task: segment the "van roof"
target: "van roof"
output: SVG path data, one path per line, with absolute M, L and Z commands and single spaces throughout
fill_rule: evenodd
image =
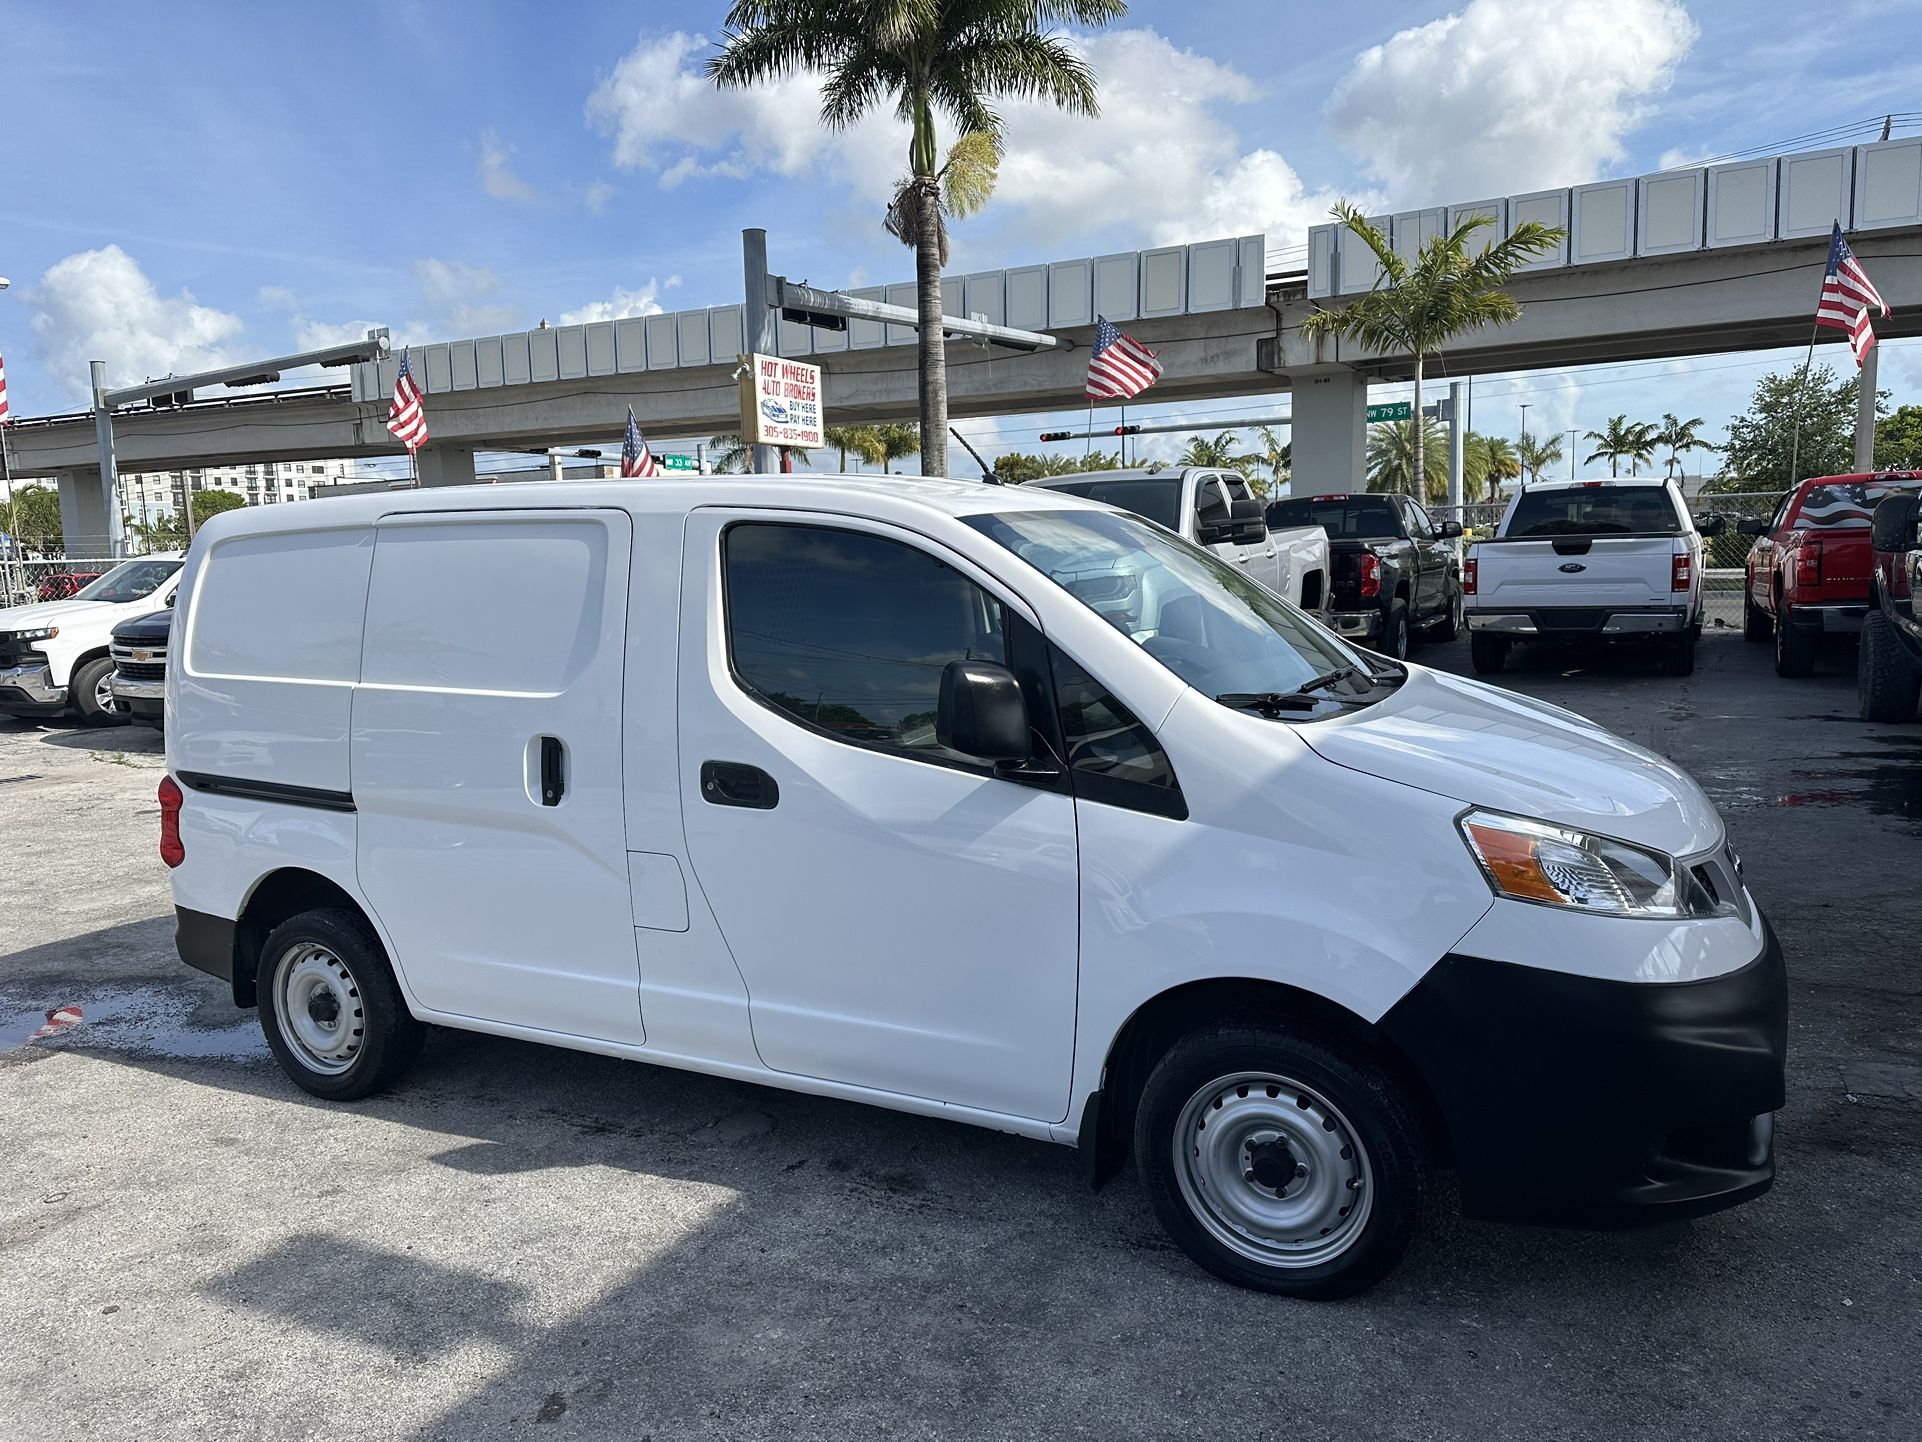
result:
M 371 523 L 386 515 L 433 512 L 588 508 L 620 508 L 639 514 L 680 513 L 715 504 L 816 510 L 903 519 L 917 512 L 957 517 L 992 512 L 1083 508 L 1113 509 L 1057 491 L 915 476 L 802 473 L 553 482 L 544 480 L 401 490 L 319 498 L 275 506 L 234 508 L 209 519 L 201 528 L 216 536 L 294 531 Z

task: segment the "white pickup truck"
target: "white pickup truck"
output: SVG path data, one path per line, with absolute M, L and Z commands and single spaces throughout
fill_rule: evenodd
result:
M 1269 590 L 1319 617 L 1328 606 L 1329 545 L 1326 532 L 1319 524 L 1268 531 L 1261 502 L 1252 495 L 1245 477 L 1236 472 L 1197 467 L 1174 467 L 1152 472 L 1145 469 L 1115 470 L 1046 478 L 1028 483 L 1031 488 L 1051 489 L 1109 504 L 1147 518 L 1239 566 Z
M 1698 525 L 1673 481 L 1628 479 L 1537 483 L 1513 497 L 1493 538 L 1472 544 L 1463 563 L 1464 618 L 1471 635 L 1471 660 L 1477 673 L 1500 672 L 1512 644 L 1522 641 L 1660 641 L 1664 671 L 1678 676 L 1691 673 L 1703 617 L 1703 538 L 1720 533 L 1725 519 L 1709 516 Z
M 114 664 L 109 651 L 113 628 L 121 622 L 170 605 L 184 559 L 178 553 L 142 557 L 120 563 L 68 599 L 0 610 L 0 715 L 31 717 L 71 713 L 87 724 L 102 725 L 126 720 L 112 690 Z

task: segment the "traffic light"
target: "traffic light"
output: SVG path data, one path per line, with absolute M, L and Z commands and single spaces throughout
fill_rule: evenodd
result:
M 1114 434 L 1120 436 L 1138 434 L 1142 428 L 1138 425 L 1119 425 L 1114 428 Z
M 1040 441 L 1044 443 L 1072 439 L 1072 433 L 1066 432 L 1045 432 L 1040 434 Z

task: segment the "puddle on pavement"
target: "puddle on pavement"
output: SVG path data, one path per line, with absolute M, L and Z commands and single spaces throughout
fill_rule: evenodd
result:
M 1879 751 L 1848 751 L 1820 759 L 1844 764 L 1797 767 L 1774 775 L 1757 773 L 1763 768 L 1737 763 L 1695 765 L 1690 773 L 1723 812 L 1776 808 L 1855 808 L 1872 815 L 1922 822 L 1922 757 Z
M 262 1061 L 269 1056 L 253 1013 L 237 1013 L 232 1025 L 212 1027 L 193 1024 L 196 998 L 159 987 L 104 990 L 74 989 L 28 1005 L 26 996 L 0 992 L 0 1055 L 15 1054 L 27 1048 L 111 1053 L 190 1060 Z M 48 1036 L 30 1040 L 47 1022 L 49 1010 L 76 1004 L 82 1011 L 82 1021 Z

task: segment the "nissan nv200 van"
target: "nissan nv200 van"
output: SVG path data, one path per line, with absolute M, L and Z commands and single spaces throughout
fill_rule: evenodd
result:
M 1434 1168 L 1452 1166 L 1471 1214 L 1606 1225 L 1705 1213 L 1760 1196 L 1773 1182 L 1772 1115 L 1783 1104 L 1786 991 L 1782 958 L 1711 803 L 1681 769 L 1569 712 L 1352 647 L 1218 557 L 1143 519 L 1057 491 L 894 477 L 746 477 L 416 490 L 222 514 L 199 532 L 178 589 L 167 678 L 162 830 L 184 960 L 228 983 L 296 1084 L 342 1102 L 395 1085 L 433 1024 L 521 1038 L 951 1119 L 1081 1148 L 1096 1183 L 1132 1158 L 1159 1219 L 1197 1264 L 1240 1284 L 1309 1298 L 1351 1294 L 1385 1274 L 1416 1232 Z

